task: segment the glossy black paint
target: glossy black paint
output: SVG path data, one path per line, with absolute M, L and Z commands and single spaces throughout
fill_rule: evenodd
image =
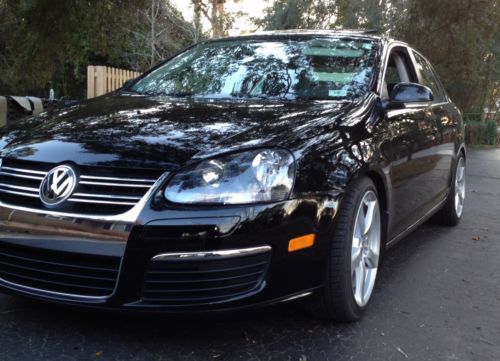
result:
M 14 209 L 7 204 L 0 205 L 0 239 L 15 244 L 19 238 L 35 247 L 90 253 L 103 249 L 124 254 L 116 290 L 109 299 L 91 303 L 103 307 L 145 309 L 172 311 L 227 309 L 277 302 L 321 287 L 331 231 L 335 225 L 335 215 L 352 180 L 367 174 L 378 187 L 383 209 L 387 243 L 400 238 L 417 223 L 432 214 L 446 197 L 451 180 L 451 170 L 460 151 L 464 151 L 463 125 L 460 113 L 449 99 L 441 103 L 425 102 L 391 109 L 380 95 L 381 79 L 391 47 L 407 45 L 381 38 L 345 33 L 346 37 L 368 37 L 377 41 L 380 47 L 371 91 L 358 99 L 339 101 L 198 100 L 187 98 L 156 97 L 133 94 L 126 89 L 12 125 L 4 129 L 0 144 L 2 157 L 44 162 L 109 167 L 136 168 L 139 176 L 142 169 L 155 169 L 173 173 L 186 166 L 220 154 L 262 147 L 283 147 L 292 151 L 297 163 L 296 181 L 290 199 L 282 202 L 247 206 L 185 206 L 170 204 L 162 196 L 154 195 L 135 219 L 121 222 L 114 243 L 107 243 L 111 221 L 60 215 L 51 217 L 25 210 Z M 143 272 L 149 260 L 158 253 L 245 248 L 260 245 L 272 245 L 272 259 L 264 290 L 245 299 L 218 305 L 169 309 L 141 302 Z M 0 287 L 12 292 L 55 301 L 84 305 L 90 302 L 70 297 L 63 297 L 3 284 L 0 279 Z M 314 247 L 293 253 L 287 251 L 289 239 L 313 232 L 317 237 Z M 285 38 L 339 36 L 339 33 L 285 33 L 260 36 Z M 55 221 L 58 225 L 40 232 L 40 225 L 45 225 Z M 401 93 L 417 89 L 424 87 L 399 86 Z M 64 242 L 50 242 L 57 238 Z

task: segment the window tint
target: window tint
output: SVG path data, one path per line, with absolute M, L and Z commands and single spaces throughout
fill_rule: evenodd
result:
M 386 69 L 383 87 L 382 92 L 382 98 L 389 98 L 392 91 L 396 84 L 403 82 L 411 82 L 415 81 L 414 72 L 410 70 L 407 54 L 405 50 L 397 49 L 392 51 L 389 57 Z
M 445 101 L 444 93 L 430 65 L 427 60 L 418 54 L 414 52 L 414 55 L 416 63 L 416 69 L 420 72 L 422 79 L 423 85 L 424 85 L 430 88 L 434 96 L 434 102 L 441 102 Z
M 402 82 L 402 80 L 400 76 L 394 63 L 389 63 L 389 64 L 386 70 L 386 76 L 385 80 L 387 84 L 396 84 Z

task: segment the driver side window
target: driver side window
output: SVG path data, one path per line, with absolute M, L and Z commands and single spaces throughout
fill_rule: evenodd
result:
M 382 91 L 381 97 L 384 99 L 389 99 L 391 94 L 392 90 L 396 84 L 403 82 L 415 82 L 416 78 L 413 69 L 410 68 L 408 59 L 408 54 L 405 49 L 395 48 L 390 53 L 386 68 Z

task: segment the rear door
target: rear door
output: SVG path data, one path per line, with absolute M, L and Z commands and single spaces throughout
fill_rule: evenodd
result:
M 431 203 L 436 204 L 445 197 L 451 180 L 451 167 L 455 151 L 455 142 L 457 134 L 456 119 L 454 115 L 454 106 L 450 103 L 441 83 L 429 61 L 413 49 L 412 54 L 419 81 L 419 83 L 428 87 L 432 90 L 434 99 L 428 110 L 428 115 L 435 127 L 433 136 L 435 145 L 431 154 L 427 156 L 429 163 L 432 167 L 428 177 L 429 189 L 433 193 L 429 194 Z

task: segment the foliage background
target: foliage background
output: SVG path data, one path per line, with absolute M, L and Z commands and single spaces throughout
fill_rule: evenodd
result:
M 225 36 L 239 14 L 225 12 L 225 3 L 239 0 L 190 0 L 193 11 L 188 22 L 174 4 L 167 0 L 0 0 L 0 94 L 15 94 L 47 96 L 49 88 L 54 88 L 58 96 L 85 97 L 87 65 L 107 65 L 143 71 L 162 59 L 201 39 Z M 496 0 L 268 0 L 269 7 L 262 9 L 262 16 L 253 20 L 254 30 L 309 28 L 315 29 L 352 28 L 377 29 L 386 35 L 406 41 L 422 52 L 434 64 L 452 99 L 466 112 L 481 112 L 483 108 L 498 109 L 500 94 L 500 2 Z

